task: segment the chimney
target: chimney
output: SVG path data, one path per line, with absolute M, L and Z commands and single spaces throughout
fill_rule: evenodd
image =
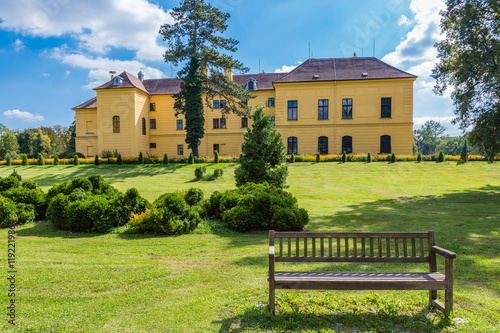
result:
M 357 58 L 356 52 L 354 52 L 353 58 Z
M 111 71 L 109 72 L 111 75 L 111 80 L 113 80 L 115 76 L 116 72 L 117 71 Z
M 144 75 L 141 70 L 138 74 L 138 77 L 141 82 L 143 82 L 144 78 Z
M 233 80 L 233 73 L 232 68 L 225 68 L 224 70 L 224 74 L 228 79 Z

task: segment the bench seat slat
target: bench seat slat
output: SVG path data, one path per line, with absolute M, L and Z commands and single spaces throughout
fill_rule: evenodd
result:
M 306 257 L 302 256 L 296 257 L 284 257 L 276 256 L 275 259 L 276 262 L 347 262 L 370 263 L 427 263 L 431 260 L 428 256 L 424 257 L 410 257 L 406 258 L 402 257 L 397 258 L 393 257 L 387 258 L 389 257 L 351 257 L 310 257 L 311 256 Z

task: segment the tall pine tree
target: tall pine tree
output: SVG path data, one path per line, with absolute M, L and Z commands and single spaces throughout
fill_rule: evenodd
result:
M 233 81 L 229 75 L 225 75 L 225 71 L 235 69 L 244 73 L 249 70 L 243 64 L 227 54 L 220 53 L 220 51 L 236 52 L 238 41 L 218 36 L 228 28 L 226 22 L 230 15 L 225 13 L 201 0 L 183 0 L 177 8 L 172 9 L 171 14 L 176 23 L 161 26 L 160 32 L 169 47 L 164 56 L 165 60 L 175 65 L 185 61 L 185 65 L 178 73 L 178 77 L 184 80 L 180 92 L 174 95 L 175 101 L 176 115 L 184 114 L 186 121 L 186 142 L 192 150 L 194 156 L 199 157 L 198 147 L 204 135 L 204 115 L 202 94 L 205 94 L 205 101 L 207 106 L 213 109 L 212 100 L 219 97 L 226 101 L 226 106 L 221 111 L 223 117 L 230 113 L 234 113 L 240 116 L 249 116 L 250 110 L 245 103 L 255 96 Z

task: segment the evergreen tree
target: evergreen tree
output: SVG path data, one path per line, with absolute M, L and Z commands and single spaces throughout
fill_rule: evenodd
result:
M 59 165 L 60 163 L 58 155 L 56 155 L 52 158 L 54 159 L 53 164 L 55 165 Z
M 194 157 L 192 152 L 191 152 L 188 158 L 188 159 L 187 163 L 190 164 L 194 164 Z
M 445 158 L 443 151 L 441 150 L 439 153 L 437 161 L 437 162 L 441 163 L 439 162 L 444 162 Z
M 240 164 L 235 171 L 236 185 L 239 186 L 246 184 L 247 182 L 258 183 L 266 182 L 277 187 L 284 187 L 288 173 L 288 167 L 282 164 L 286 162 L 285 147 L 280 134 L 269 120 L 268 116 L 263 113 L 264 105 L 259 105 L 251 116 L 253 120 L 251 128 L 247 128 L 244 134 L 244 141 L 242 145 L 242 154 L 240 157 Z
M 68 131 L 70 134 L 70 138 L 67 144 L 66 149 L 66 153 L 72 153 L 76 152 L 76 147 L 75 143 L 76 137 L 76 122 L 75 119 L 69 128 Z
M 94 164 L 97 166 L 100 164 L 99 157 L 96 153 L 94 160 Z
M 26 154 L 21 154 L 21 163 L 23 166 L 27 166 L 28 164 L 28 159 Z
M 397 160 L 396 157 L 395 153 L 392 153 L 390 157 L 390 163 L 396 163 Z
M 219 163 L 219 154 L 217 150 L 215 150 L 214 153 L 214 163 L 217 164 Z
M 422 160 L 422 155 L 420 152 L 417 157 L 417 161 L 419 164 Z
M 116 165 L 121 165 L 123 164 L 123 160 L 121 154 L 118 154 L 116 163 L 118 164 Z
M 372 156 L 370 152 L 367 154 L 367 163 L 371 163 L 372 161 Z
M 293 154 L 290 156 L 290 163 L 295 163 L 295 154 L 291 153 Z
M 468 151 L 467 142 L 465 142 L 463 148 L 463 149 L 461 153 L 461 158 L 462 162 L 466 163 L 468 160 Z
M 225 38 L 218 35 L 227 29 L 226 22 L 230 15 L 225 13 L 201 0 L 182 0 L 179 7 L 172 9 L 170 13 L 176 23 L 163 25 L 159 31 L 169 48 L 164 55 L 165 60 L 176 65 L 182 62 L 186 62 L 186 66 L 178 72 L 178 77 L 184 80 L 180 92 L 174 95 L 177 114 L 184 114 L 186 121 L 186 142 L 196 158 L 199 156 L 198 147 L 204 135 L 204 115 L 202 94 L 206 94 L 206 103 L 209 108 L 213 108 L 211 101 L 219 96 L 223 96 L 227 106 L 221 112 L 223 116 L 232 113 L 247 117 L 250 110 L 244 102 L 256 97 L 225 75 L 224 71 L 235 69 L 245 72 L 249 69 L 223 51 L 236 52 L 238 41 L 231 38 Z
M 347 156 L 345 151 L 343 151 L 341 159 L 342 163 L 345 163 L 347 160 Z
M 45 165 L 45 162 L 42 154 L 40 152 L 38 155 L 37 161 L 37 165 L 41 165 L 39 166 Z
M 12 163 L 10 154 L 7 154 L 6 157 L 6 161 L 5 165 L 7 166 L 11 166 L 11 162 Z
M 144 164 L 144 158 L 142 152 L 143 151 L 139 152 L 138 160 L 138 164 Z
M 320 153 L 317 153 L 316 156 L 316 163 L 320 163 L 321 160 Z
M 167 156 L 166 152 L 163 157 L 162 163 L 165 164 L 169 164 L 168 154 Z
M 73 158 L 73 164 L 76 166 L 80 164 L 78 156 L 75 154 Z

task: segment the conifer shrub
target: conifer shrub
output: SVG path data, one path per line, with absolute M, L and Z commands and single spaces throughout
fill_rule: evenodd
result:
M 17 203 L 10 199 L 0 195 L 0 227 L 9 227 L 12 225 L 20 225 L 34 221 L 35 217 L 35 213 L 33 205 L 28 205 L 21 203 Z
M 219 153 L 216 149 L 214 152 L 214 163 L 217 164 L 219 163 Z
M 396 163 L 396 157 L 395 153 L 392 153 L 390 156 L 390 163 Z
M 80 164 L 79 160 L 78 155 L 74 155 L 73 160 L 73 165 L 78 166 Z
M 22 179 L 21 175 L 18 174 L 16 170 L 15 168 L 10 176 L 17 178 L 20 181 L 22 181 Z
M 27 166 L 28 165 L 28 161 L 27 156 L 26 154 L 21 154 L 21 163 L 23 166 Z
M 468 161 L 468 151 L 467 142 L 465 142 L 461 153 L 461 160 L 464 164 L 465 163 Z
M 308 223 L 309 219 L 307 211 L 298 207 L 296 198 L 291 194 L 278 187 L 271 186 L 267 183 L 261 184 L 248 183 L 234 190 L 228 190 L 224 192 L 214 192 L 205 204 L 205 211 L 208 217 L 221 220 L 226 227 L 238 231 L 267 230 L 271 229 L 284 231 L 301 230 Z
M 118 154 L 116 162 L 117 165 L 123 165 L 123 160 L 121 154 Z
M 441 150 L 438 155 L 437 162 L 439 163 L 444 162 L 445 158 L 445 156 L 442 150 Z
M 421 163 L 422 159 L 422 155 L 420 152 L 417 157 L 417 162 L 420 163 Z
M 46 164 L 45 163 L 45 162 L 42 154 L 40 152 L 38 155 L 37 161 L 37 165 L 41 166 Z
M 199 204 L 203 199 L 204 195 L 202 190 L 197 188 L 190 188 L 184 196 L 184 198 L 189 205 L 191 206 Z
M 60 163 L 60 161 L 58 155 L 54 155 L 53 160 L 53 165 L 59 165 Z
M 345 151 L 343 151 L 341 159 L 341 162 L 344 163 L 347 161 L 347 156 Z
M 18 188 L 12 188 L 7 191 L 2 192 L 2 196 L 9 198 L 17 204 L 21 204 L 30 205 L 34 208 L 35 216 L 38 220 L 43 220 L 45 217 L 47 206 L 46 197 L 44 193 L 39 189 L 35 188 L 35 189 L 16 187 Z
M 22 182 L 22 187 L 28 189 L 39 189 L 38 184 L 35 180 L 31 179 L 29 179 Z
M 100 163 L 99 156 L 97 155 L 95 155 L 94 162 L 94 163 L 97 167 Z
M 162 163 L 166 165 L 170 163 L 169 162 L 168 155 L 165 153 L 162 160 Z
M 295 154 L 292 154 L 290 157 L 290 163 L 295 163 Z
M 5 165 L 7 166 L 11 166 L 12 162 L 12 160 L 10 154 L 7 154 L 6 157 L 6 161 Z
M 367 163 L 371 163 L 372 161 L 372 156 L 370 152 L 368 152 L 367 157 L 366 163 L 367 161 Z
M 196 178 L 198 179 L 202 179 L 204 175 L 206 172 L 206 168 L 204 166 L 200 166 L 196 168 L 194 173 Z
M 15 188 L 19 188 L 20 186 L 20 182 L 18 178 L 14 176 L 8 176 L 10 177 L 1 178 L 0 181 L 0 192 L 8 191 L 9 190 Z
M 223 169 L 214 169 L 213 177 L 215 178 L 219 178 L 223 176 Z
M 189 153 L 191 154 L 189 155 L 187 163 L 190 164 L 194 164 L 195 160 L 194 162 L 194 158 L 193 153 Z
M 321 159 L 320 153 L 317 153 L 316 156 L 316 163 L 320 163 Z
M 140 152 L 139 153 L 138 160 L 138 164 L 144 164 L 144 159 L 142 151 Z

